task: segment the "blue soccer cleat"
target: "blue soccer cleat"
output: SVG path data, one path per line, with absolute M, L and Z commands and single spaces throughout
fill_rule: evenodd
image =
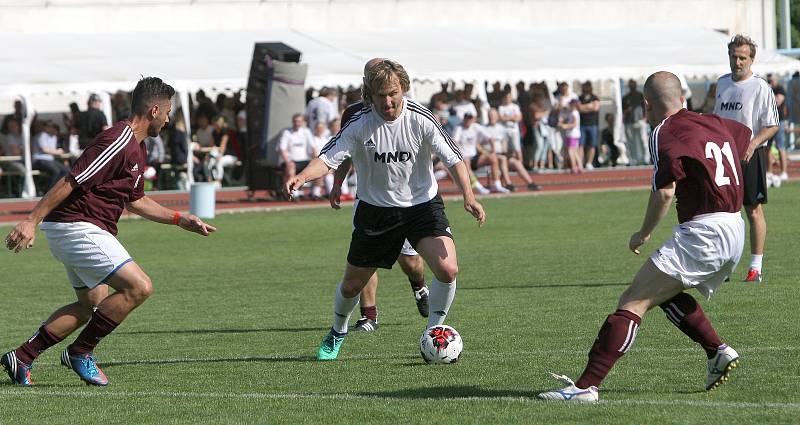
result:
M 92 353 L 74 356 L 69 354 L 67 347 L 62 353 L 61 358 L 62 365 L 74 371 L 87 385 L 106 386 L 109 382 L 106 376 L 96 363 L 96 359 Z
M 33 365 L 28 365 L 17 358 L 14 350 L 5 353 L 0 359 L 0 362 L 10 378 L 13 384 L 24 386 L 32 386 L 33 384 L 30 374 Z
M 317 354 L 317 360 L 335 360 L 338 356 L 339 350 L 347 333 L 343 334 L 339 333 L 331 329 L 322 341 Z

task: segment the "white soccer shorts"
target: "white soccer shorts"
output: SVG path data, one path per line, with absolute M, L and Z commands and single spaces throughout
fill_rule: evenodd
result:
M 672 236 L 655 252 L 650 257 L 654 264 L 664 273 L 682 282 L 685 288 L 697 288 L 708 300 L 719 287 L 733 272 L 742 255 L 745 237 L 745 227 L 740 213 L 713 213 L 699 215 L 690 220 L 674 227 Z
M 132 260 L 131 256 L 116 238 L 108 232 L 93 224 L 85 222 L 66 223 L 44 222 L 40 225 L 47 238 L 52 255 L 58 260 L 64 264 L 68 277 L 73 287 L 77 289 L 86 288 L 93 288 L 100 284 L 105 282 L 121 267 Z

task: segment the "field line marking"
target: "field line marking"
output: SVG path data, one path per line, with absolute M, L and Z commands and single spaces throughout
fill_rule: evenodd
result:
M 311 352 L 306 355 L 274 355 L 229 357 L 173 358 L 139 359 L 129 359 L 108 357 L 97 361 L 100 366 L 145 365 L 217 362 L 223 361 L 230 362 L 284 361 L 305 362 L 317 362 Z M 577 349 L 573 350 L 561 349 L 535 349 L 531 350 L 507 352 L 491 351 L 470 351 L 466 354 L 470 357 L 493 357 L 499 354 L 515 356 L 546 354 L 565 354 L 584 355 L 589 349 Z M 398 359 L 419 359 L 417 354 L 409 352 L 408 354 L 385 354 L 381 355 L 369 354 L 358 354 L 343 356 L 341 360 L 375 360 Z M 639 348 L 633 347 L 629 353 L 650 352 L 700 353 L 700 349 L 695 347 L 652 348 L 646 347 Z M 787 351 L 796 351 L 798 347 L 788 346 L 771 346 L 745 347 L 737 346 L 742 353 L 764 352 Z M 39 360 L 36 365 L 51 366 L 61 365 L 59 361 Z
M 203 392 L 170 392 L 116 391 L 103 389 L 93 392 L 41 390 L 23 389 L 1 389 L 0 394 L 7 396 L 46 396 L 88 398 L 142 397 L 177 398 L 189 398 L 259 400 L 274 400 L 287 399 L 291 400 L 306 399 L 324 399 L 350 401 L 369 400 L 403 400 L 412 401 L 425 400 L 458 402 L 459 401 L 499 401 L 521 403 L 547 403 L 536 399 L 527 397 L 511 397 L 507 396 L 493 397 L 470 396 L 466 397 L 433 397 L 429 398 L 399 397 L 375 395 L 366 395 L 339 393 L 326 394 L 314 393 L 225 393 Z M 645 405 L 668 406 L 690 406 L 744 409 L 755 409 L 800 410 L 800 403 L 782 403 L 768 402 L 764 403 L 746 402 L 721 402 L 697 400 L 603 400 L 599 405 Z

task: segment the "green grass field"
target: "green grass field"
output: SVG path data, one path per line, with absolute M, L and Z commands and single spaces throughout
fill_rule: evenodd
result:
M 489 220 L 481 230 L 456 201 L 447 204 L 460 258 L 459 291 L 447 322 L 460 331 L 466 347 L 459 364 L 426 366 L 419 356 L 417 343 L 426 322 L 417 314 L 408 284 L 399 268 L 380 272 L 379 306 L 381 327 L 376 333 L 348 335 L 338 361 L 321 363 L 312 358 L 331 322 L 333 291 L 342 273 L 349 240 L 351 210 L 319 209 L 224 215 L 212 221 L 220 230 L 208 239 L 142 220 L 122 221 L 120 239 L 154 282 L 156 293 L 99 346 L 96 352 L 112 384 L 106 388 L 88 388 L 57 361 L 65 342 L 44 353 L 34 365 L 35 388 L 15 388 L 4 377 L 0 389 L 0 424 L 111 423 L 141 424 L 194 423 L 510 423 L 533 424 L 576 423 L 750 423 L 800 423 L 800 398 L 795 386 L 800 377 L 798 323 L 800 307 L 797 264 L 800 242 L 797 233 L 799 186 L 796 182 L 770 192 L 765 282 L 759 285 L 741 283 L 746 263 L 712 301 L 701 303 L 722 337 L 740 352 L 741 362 L 729 382 L 714 392 L 705 392 L 706 361 L 703 351 L 675 328 L 658 308 L 645 317 L 633 349 L 619 361 L 601 389 L 601 404 L 586 407 L 536 401 L 536 392 L 559 386 L 546 372 L 564 373 L 577 379 L 598 329 L 645 258 L 627 251 L 628 237 L 639 227 L 647 200 L 647 191 L 554 195 L 483 200 Z M 0 253 L 2 292 L 0 299 L 0 349 L 16 348 L 57 307 L 74 299 L 61 265 L 52 258 L 41 234 L 36 247 L 22 254 Z M 674 208 L 645 250 L 656 249 L 675 223 Z

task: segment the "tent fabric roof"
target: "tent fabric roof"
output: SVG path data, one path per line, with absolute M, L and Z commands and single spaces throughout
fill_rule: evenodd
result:
M 694 28 L 622 29 L 542 28 L 524 31 L 509 30 L 435 29 L 421 28 L 415 31 L 319 32 L 286 29 L 254 31 L 136 32 L 82 34 L 0 34 L 0 95 L 130 90 L 142 74 L 160 76 L 180 90 L 245 88 L 254 42 L 281 41 L 301 51 L 303 61 L 309 65 L 308 86 L 360 84 L 363 64 L 371 57 L 389 57 L 403 64 L 413 79 L 434 81 L 457 80 L 469 81 L 496 80 L 507 82 L 549 80 L 639 78 L 662 68 L 691 77 L 716 77 L 729 71 L 725 53 L 728 37 L 712 30 Z M 768 51 L 758 51 L 754 71 L 784 74 L 800 70 L 800 61 Z

